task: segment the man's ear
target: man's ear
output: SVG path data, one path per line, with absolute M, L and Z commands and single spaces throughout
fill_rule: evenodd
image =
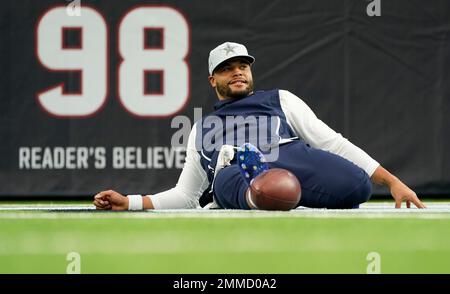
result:
M 209 76 L 208 79 L 210 83 L 210 84 L 214 89 L 216 86 L 216 81 L 214 77 L 215 76 Z

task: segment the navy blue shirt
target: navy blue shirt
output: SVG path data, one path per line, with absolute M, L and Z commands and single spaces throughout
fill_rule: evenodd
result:
M 260 149 L 262 152 L 271 146 L 278 145 L 281 139 L 285 139 L 292 138 L 296 136 L 294 132 L 288 124 L 280 104 L 279 89 L 265 91 L 257 91 L 247 97 L 240 99 L 231 99 L 218 101 L 214 106 L 215 111 L 207 115 L 197 122 L 197 127 L 196 148 L 200 155 L 202 168 L 206 171 L 209 181 L 212 182 L 219 152 L 222 145 L 231 145 L 238 147 L 245 143 L 251 143 Z

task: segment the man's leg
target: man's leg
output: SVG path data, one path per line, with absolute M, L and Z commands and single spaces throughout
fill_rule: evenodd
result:
M 268 164 L 272 168 L 283 168 L 288 170 L 295 174 L 299 180 L 302 188 L 302 195 L 299 205 L 308 207 L 319 208 L 355 208 L 360 204 L 365 202 L 371 197 L 372 185 L 369 176 L 360 168 L 351 162 L 341 157 L 326 151 L 312 148 L 302 142 L 294 142 L 280 146 L 278 160 Z
M 245 195 L 248 185 L 244 178 L 241 174 L 239 168 L 235 163 L 220 170 L 215 179 L 213 188 L 214 194 L 215 199 L 217 203 L 221 208 L 232 209 L 250 209 L 246 200 Z
M 349 161 L 332 153 L 310 147 L 302 142 L 294 142 L 280 146 L 278 161 L 269 163 L 270 168 L 284 168 L 295 174 L 299 180 L 302 188 L 302 194 L 299 206 L 303 206 L 315 208 L 356 208 L 360 204 L 365 202 L 371 197 L 372 185 L 369 176 L 360 168 Z M 214 196 L 220 207 L 230 209 L 249 209 L 245 196 L 248 186 L 237 165 L 237 163 L 220 170 L 215 180 L 214 187 Z

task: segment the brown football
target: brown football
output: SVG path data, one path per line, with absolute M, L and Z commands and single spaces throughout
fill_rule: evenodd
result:
M 279 168 L 273 168 L 259 175 L 250 183 L 251 199 L 253 203 L 258 209 L 267 210 L 289 210 L 295 208 L 299 203 L 301 196 L 301 186 L 296 176 L 287 170 Z

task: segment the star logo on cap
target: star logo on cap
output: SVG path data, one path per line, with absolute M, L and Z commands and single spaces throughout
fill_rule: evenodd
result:
M 226 46 L 226 47 L 221 50 L 224 50 L 226 55 L 229 55 L 231 53 L 237 53 L 234 50 L 235 47 L 236 49 L 236 46 L 231 46 L 228 42 Z

